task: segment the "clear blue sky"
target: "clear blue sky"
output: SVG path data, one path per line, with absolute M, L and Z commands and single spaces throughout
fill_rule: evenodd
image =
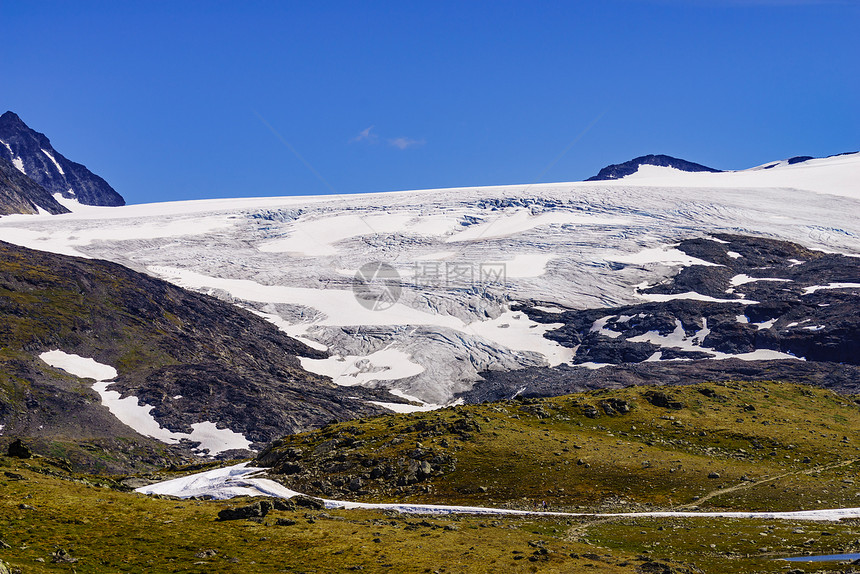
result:
M 860 5 L 859 1 L 765 0 L 597 0 L 590 2 L 309 2 L 125 2 L 0 0 L 1 61 L 0 112 L 11 109 L 33 128 L 47 134 L 59 151 L 105 177 L 131 203 L 195 198 L 340 193 L 585 179 L 606 165 L 650 153 L 666 153 L 722 169 L 739 169 L 795 155 L 826 155 L 860 149 Z

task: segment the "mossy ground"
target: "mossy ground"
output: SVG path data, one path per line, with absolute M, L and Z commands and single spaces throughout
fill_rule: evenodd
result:
M 860 488 L 853 482 L 860 465 L 860 407 L 849 397 L 802 385 L 763 382 L 706 384 L 661 389 L 684 408 L 675 409 L 653 406 L 645 396 L 656 388 L 642 387 L 584 393 L 554 398 L 464 406 L 426 413 L 387 416 L 336 424 L 316 432 L 285 437 L 268 457 L 298 449 L 302 454 L 296 461 L 305 471 L 281 477 L 282 482 L 301 491 L 375 501 L 402 500 L 459 504 L 496 505 L 529 509 L 544 501 L 557 510 L 679 508 L 762 510 L 788 510 L 860 506 Z M 453 464 L 440 463 L 433 473 L 415 484 L 397 486 L 397 475 L 373 479 L 369 469 L 413 459 L 418 448 L 424 460 L 452 458 Z M 628 404 L 629 412 L 607 415 L 603 404 Z M 347 488 L 353 477 L 360 476 L 365 486 L 356 492 Z M 333 493 L 320 486 L 322 476 L 332 485 Z M 470 424 L 479 430 L 458 431 Z
M 271 455 L 298 448 L 310 482 L 333 460 L 341 464 L 326 475 L 331 482 L 422 451 L 420 457 L 455 461 L 414 484 L 360 488 L 344 498 L 528 508 L 545 499 L 553 510 L 583 511 L 680 509 L 787 510 L 860 506 L 855 480 L 860 408 L 852 399 L 823 390 L 778 383 L 730 384 L 661 389 L 684 408 L 656 407 L 644 398 L 649 388 L 631 388 L 546 399 L 457 407 L 429 413 L 387 416 L 331 425 L 320 431 L 283 438 Z M 794 555 L 842 553 L 860 550 L 860 521 L 814 522 L 751 519 L 462 516 L 429 517 L 371 510 L 273 511 L 261 522 L 215 520 L 219 511 L 246 501 L 189 501 L 147 497 L 121 490 L 117 478 L 74 475 L 50 459 L 0 459 L 0 537 L 10 548 L 0 548 L 0 558 L 25 572 L 339 572 L 359 568 L 365 571 L 426 572 L 641 572 L 659 562 L 678 572 L 734 573 L 851 571 L 852 565 L 829 563 L 788 563 L 778 559 Z M 60 548 L 78 561 L 73 563 L 51 562 Z M 630 411 L 607 414 L 603 404 L 628 405 Z M 299 473 L 279 478 L 285 482 L 306 480 Z M 279 518 L 295 524 L 277 525 Z

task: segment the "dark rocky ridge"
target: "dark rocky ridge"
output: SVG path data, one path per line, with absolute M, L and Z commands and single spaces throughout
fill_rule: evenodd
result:
M 52 195 L 41 186 L 23 174 L 8 161 L 0 157 L 0 216 L 18 213 L 25 214 L 37 214 L 39 207 L 53 214 L 67 213 L 68 209 L 58 203 Z
M 677 249 L 718 266 L 694 265 L 683 269 L 669 281 L 646 290 L 642 293 L 670 295 L 691 292 L 732 302 L 715 302 L 681 299 L 602 309 L 573 310 L 558 314 L 544 312 L 525 304 L 521 308 L 534 321 L 565 324 L 544 336 L 570 348 L 578 347 L 575 362 L 613 365 L 595 370 L 571 366 L 482 373 L 485 381 L 461 396 L 469 402 L 509 397 L 522 390 L 526 395 L 545 396 L 605 387 L 616 387 L 634 384 L 682 384 L 713 380 L 778 380 L 810 383 L 843 392 L 860 392 L 860 316 L 857 312 L 859 288 L 810 290 L 806 288 L 834 283 L 860 284 L 860 262 L 858 258 L 809 250 L 792 243 L 762 238 L 717 234 L 714 240 L 702 238 L 683 241 Z M 733 355 L 767 349 L 807 359 L 761 360 L 709 359 L 712 351 Z M 664 336 L 681 332 L 689 343 L 685 349 L 629 339 L 654 332 Z M 758 280 L 732 286 L 731 279 L 740 274 Z M 604 330 L 593 328 L 602 318 Z M 744 305 L 741 300 L 758 302 Z
M 10 162 L 19 157 L 23 165 L 25 175 L 47 190 L 51 194 L 62 194 L 64 198 L 75 199 L 84 205 L 105 206 L 124 206 L 126 201 L 104 179 L 94 174 L 83 165 L 69 160 L 54 149 L 46 136 L 29 128 L 15 113 L 8 111 L 0 117 L 0 157 Z M 45 152 L 54 157 L 52 161 Z M 51 211 L 46 205 L 41 206 L 47 210 Z
M 638 157 L 626 162 L 618 164 L 612 164 L 601 169 L 596 176 L 589 177 L 586 181 L 598 181 L 619 179 L 637 172 L 640 166 L 645 165 L 650 165 L 664 167 L 671 167 L 682 171 L 693 172 L 720 172 L 721 170 L 714 169 L 700 164 L 662 154 L 656 155 L 652 154 Z
M 210 421 L 244 435 L 258 449 L 281 435 L 322 426 L 328 422 L 388 412 L 366 400 L 402 401 L 388 393 L 356 387 L 346 392 L 326 378 L 303 371 L 296 356 L 321 357 L 325 354 L 281 333 L 275 326 L 249 312 L 205 295 L 194 293 L 112 263 L 39 252 L 0 242 L 0 423 L 4 425 L 2 442 L 20 435 L 37 450 L 54 450 L 57 444 L 72 445 L 90 444 L 94 450 L 74 455 L 91 466 L 103 463 L 108 471 L 130 467 L 142 459 L 155 460 L 172 449 L 136 434 L 110 414 L 91 387 L 92 381 L 84 381 L 48 366 L 37 357 L 44 351 L 58 349 L 114 366 L 120 375 L 110 388 L 154 407 L 151 413 L 162 426 L 178 432 L 190 432 L 192 423 Z M 118 442 L 143 452 L 116 462 Z

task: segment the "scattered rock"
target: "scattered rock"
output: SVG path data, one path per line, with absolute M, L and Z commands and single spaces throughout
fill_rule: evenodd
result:
M 8 456 L 15 458 L 27 459 L 32 458 L 33 454 L 31 450 L 19 439 L 15 439 L 8 447 Z
M 711 471 L 710 473 L 709 471 L 708 478 L 711 479 L 718 479 L 720 478 L 720 474 L 719 473 L 715 471 Z
M 214 549 L 209 549 L 201 551 L 197 554 L 196 555 L 197 558 L 203 559 L 207 559 L 213 557 L 217 555 L 217 551 Z
M 678 410 L 684 408 L 683 403 L 672 399 L 665 393 L 661 391 L 649 391 L 644 394 L 644 398 L 651 404 L 658 407 Z
M 263 501 L 258 501 L 250 505 L 242 507 L 226 509 L 221 510 L 218 514 L 218 520 L 222 521 L 231 520 L 236 520 L 257 518 L 262 519 L 275 506 L 271 501 L 265 500 Z
M 296 506 L 313 510 L 323 510 L 325 506 L 324 502 L 319 499 L 304 495 L 296 495 L 290 499 Z
M 60 548 L 55 552 L 51 554 L 51 562 L 56 563 L 74 563 L 78 562 L 78 559 L 73 557 L 64 549 Z

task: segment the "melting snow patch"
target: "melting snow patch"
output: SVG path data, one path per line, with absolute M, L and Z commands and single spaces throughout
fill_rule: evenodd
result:
M 608 261 L 638 265 L 644 265 L 653 263 L 688 266 L 694 265 L 711 266 L 720 266 L 720 265 L 691 256 L 677 249 L 668 247 L 657 247 L 643 250 L 635 254 L 627 255 L 606 255 L 605 258 Z
M 548 313 L 559 314 L 563 313 L 567 310 L 562 308 L 557 307 L 541 306 L 537 305 L 538 306 L 531 307 L 536 310 Z
M 803 295 L 811 294 L 819 290 L 838 289 L 856 289 L 860 288 L 860 283 L 836 282 L 838 283 L 830 283 L 827 285 L 820 285 L 808 287 L 805 287 Z
M 598 334 L 606 336 L 612 338 L 617 338 L 623 334 L 620 332 L 616 331 L 606 328 L 607 322 L 615 316 L 606 316 L 596 320 L 591 327 L 590 332 L 597 332 Z
M 578 367 L 583 367 L 591 370 L 595 370 L 600 369 L 606 367 L 616 366 L 616 365 L 609 363 L 584 362 L 583 363 L 579 363 L 572 365 Z
M 749 318 L 745 315 L 736 315 L 736 320 L 738 323 L 747 324 L 749 323 Z
M 62 168 L 58 163 L 52 154 L 44 149 L 40 149 L 51 161 L 55 166 L 61 175 L 65 175 L 63 170 Z
M 679 299 L 686 299 L 720 303 L 738 303 L 746 305 L 754 304 L 758 304 L 757 301 L 738 299 L 720 299 L 690 291 L 690 292 L 675 294 L 648 294 L 636 293 L 639 297 L 652 302 L 662 302 Z
M 368 401 L 368 402 L 388 409 L 396 413 L 404 413 L 421 412 L 435 410 L 442 408 L 442 405 L 430 404 L 425 404 L 421 406 L 401 403 L 393 403 L 374 401 Z
M 775 278 L 754 278 L 749 276 L 745 274 L 738 274 L 731 278 L 731 285 L 736 287 L 742 285 L 753 282 L 762 281 L 793 282 L 789 279 Z
M 726 254 L 728 256 L 735 259 L 743 257 L 741 254 L 733 251 L 727 251 Z
M 777 320 L 776 318 L 766 321 L 758 323 L 753 323 L 757 328 L 757 330 L 769 329 L 774 325 Z M 789 327 L 791 326 L 790 324 Z
M 250 442 L 244 436 L 229 429 L 218 429 L 214 422 L 200 422 L 191 425 L 192 433 L 177 433 L 161 427 L 149 412 L 155 407 L 139 404 L 138 397 L 130 396 L 122 398 L 119 392 L 106 389 L 117 376 L 117 370 L 111 366 L 99 363 L 93 359 L 55 350 L 43 353 L 39 357 L 50 366 L 64 370 L 77 377 L 94 379 L 98 381 L 91 387 L 100 395 L 102 402 L 118 420 L 142 435 L 151 437 L 168 444 L 177 444 L 183 439 L 200 443 L 196 450 L 201 451 L 208 451 L 209 456 L 214 456 L 224 451 L 235 449 L 250 450 Z
M 675 517 L 724 518 L 737 518 L 775 520 L 836 521 L 860 518 L 860 508 L 845 508 L 782 512 L 739 512 L 733 511 L 713 512 L 685 511 L 679 512 L 665 511 L 599 514 L 561 513 L 557 512 L 540 512 L 484 507 L 391 503 L 363 503 L 322 499 L 327 508 L 394 510 L 404 513 L 439 514 L 471 514 L 537 516 L 586 516 L 671 518 Z M 248 462 L 236 465 L 207 471 L 137 488 L 137 493 L 175 496 L 181 498 L 208 496 L 218 499 L 227 499 L 240 496 L 263 496 L 283 498 L 291 498 L 300 494 L 272 480 L 261 476 L 269 469 L 247 466 Z
M 388 347 L 366 356 L 334 356 L 324 359 L 314 359 L 303 357 L 299 357 L 302 367 L 306 370 L 317 374 L 331 377 L 335 384 L 342 386 L 363 386 L 373 381 L 402 379 L 420 374 L 425 370 L 423 366 L 412 361 L 412 357 L 403 351 Z

